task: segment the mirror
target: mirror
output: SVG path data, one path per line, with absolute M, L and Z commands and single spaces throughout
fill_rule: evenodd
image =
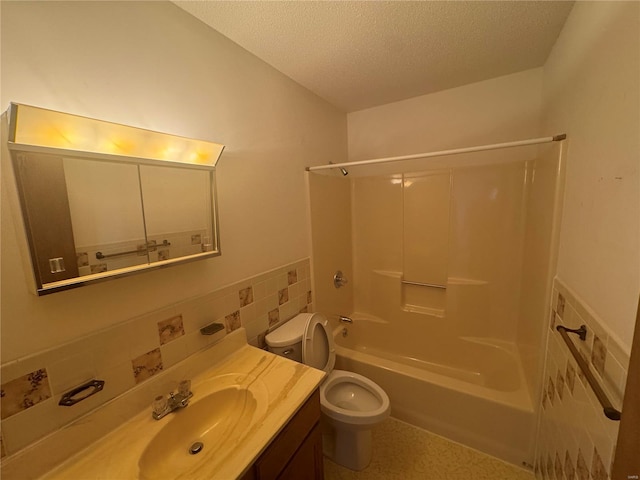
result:
M 22 105 L 12 104 L 8 143 L 12 156 L 15 175 L 37 288 L 40 295 L 154 268 L 220 255 L 215 188 L 215 165 L 201 163 L 203 154 L 189 155 L 197 162 L 175 161 L 165 158 L 155 159 L 146 154 L 134 157 L 97 151 L 84 150 L 17 143 Z M 134 138 L 142 138 L 155 145 L 153 135 L 172 137 L 163 134 L 125 127 L 141 137 L 130 134 L 126 142 L 119 137 L 119 144 L 127 144 L 130 150 Z M 136 144 L 136 154 L 145 153 L 140 145 Z M 63 114 L 58 114 L 78 119 L 107 123 Z M 183 147 L 176 155 L 185 156 Z M 189 139 L 176 137 L 183 143 Z M 219 145 L 218 158 L 223 147 Z

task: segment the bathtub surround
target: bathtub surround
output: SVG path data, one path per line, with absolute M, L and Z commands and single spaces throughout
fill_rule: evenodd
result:
M 554 283 L 551 312 L 549 316 L 546 366 L 544 376 L 544 387 L 540 401 L 541 416 L 536 445 L 535 475 L 540 479 L 562 478 L 573 479 L 577 475 L 578 479 L 607 480 L 610 476 L 620 422 L 606 418 L 601 406 L 574 358 L 555 327 L 560 324 L 574 329 L 584 324 L 587 328 L 587 338 L 583 342 L 576 336 L 570 335 L 572 341 L 588 364 L 590 369 L 615 407 L 620 409 L 626 384 L 629 361 L 629 356 L 613 336 L 609 334 L 606 326 L 590 308 L 587 303 L 557 278 Z
M 536 410 L 533 399 L 538 398 L 542 361 L 541 349 L 551 287 L 561 197 L 562 145 L 549 145 L 535 150 L 525 149 L 494 157 L 487 152 L 472 155 L 477 164 L 460 166 L 455 158 L 435 169 L 407 170 L 405 165 L 395 164 L 396 173 L 379 174 L 368 167 L 354 168 L 348 186 L 343 179 L 315 174 L 310 177 L 312 207 L 339 197 L 350 207 L 350 212 L 331 210 L 331 217 L 317 217 L 323 228 L 312 225 L 313 244 L 337 231 L 346 239 L 349 231 L 353 239 L 353 293 L 329 290 L 331 297 L 354 305 L 346 337 L 342 337 L 342 327 L 336 327 L 339 367 L 370 377 L 387 392 L 392 402 L 392 415 L 518 465 L 533 465 Z M 327 256 L 341 248 L 337 244 L 332 252 L 327 249 L 316 253 L 314 265 L 331 262 Z M 316 275 L 316 285 L 323 280 Z
M 313 261 L 314 298 L 316 310 L 330 316 L 340 315 L 353 311 L 354 282 L 350 282 L 340 288 L 335 288 L 333 278 L 337 270 L 342 271 L 345 278 L 353 279 L 353 260 L 351 192 L 350 181 L 339 173 L 326 175 L 307 173 L 310 208 L 309 215 Z
M 1 366 L 2 394 L 0 399 L 2 415 L 1 430 L 3 452 L 12 455 L 41 438 L 61 428 L 114 398 L 125 394 L 135 387 L 220 339 L 226 332 L 221 332 L 208 336 L 202 335 L 199 329 L 213 322 L 225 324 L 227 334 L 244 326 L 249 344 L 263 348 L 265 333 L 302 311 L 312 310 L 312 306 L 306 302 L 311 296 L 310 263 L 308 258 L 210 292 L 204 295 L 173 304 L 67 344 L 6 363 Z M 72 407 L 58 406 L 58 400 L 62 394 L 94 378 L 105 380 L 104 390 Z M 287 301 L 279 303 L 283 291 L 287 292 Z M 273 312 L 277 312 L 276 321 L 272 321 Z

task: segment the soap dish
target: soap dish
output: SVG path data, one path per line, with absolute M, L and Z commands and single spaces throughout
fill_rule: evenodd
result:
M 225 328 L 223 324 L 219 323 L 212 323 L 200 329 L 200 333 L 203 335 L 212 335 L 216 333 Z

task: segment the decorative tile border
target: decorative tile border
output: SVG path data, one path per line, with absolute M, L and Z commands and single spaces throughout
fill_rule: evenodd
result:
M 279 300 L 279 305 L 283 305 L 285 303 L 289 301 L 289 291 L 288 287 L 283 289 L 279 290 L 278 294 Z
M 0 405 L 1 417 L 3 420 L 27 409 L 51 397 L 51 391 L 48 379 L 47 369 L 43 368 L 29 373 L 25 375 L 2 384 L 0 392 Z
M 132 360 L 132 364 L 135 383 L 138 384 L 163 370 L 163 365 L 161 352 L 160 348 L 157 348 L 140 356 Z
M 251 286 L 248 287 L 243 289 L 239 290 L 239 295 L 240 307 L 243 307 L 253 303 L 253 290 Z
M 157 323 L 158 327 L 158 333 L 161 346 L 186 334 L 185 333 L 182 315 L 177 315 L 177 316 L 161 321 Z
M 200 334 L 200 328 L 215 322 L 223 324 L 228 332 L 244 326 L 249 344 L 265 349 L 265 334 L 301 312 L 313 311 L 312 304 L 310 262 L 308 258 L 218 289 L 201 296 L 180 302 L 132 319 L 76 341 L 2 365 L 0 377 L 2 381 L 0 451 L 5 459 L 44 436 L 72 422 L 89 411 L 128 391 L 139 384 L 218 340 L 220 335 L 205 336 Z M 85 402 L 81 402 L 72 407 L 59 407 L 56 402 L 64 392 L 90 379 L 81 377 L 86 374 L 105 381 L 105 389 Z M 75 361 L 61 361 L 70 358 L 83 359 L 82 370 Z M 190 235 L 183 241 L 189 248 L 194 237 Z
M 588 305 L 557 278 L 554 283 L 549 326 L 550 330 L 546 348 L 545 386 L 540 401 L 540 422 L 536 444 L 537 449 L 534 470 L 537 479 L 572 480 L 608 480 L 615 451 L 619 423 L 606 418 L 598 401 L 577 364 L 555 328 L 559 323 L 573 329 L 585 324 L 588 331 L 586 341 L 571 339 L 616 407 L 622 404 L 628 368 L 629 357 L 610 335 L 602 321 L 589 309 Z
M 227 333 L 230 333 L 235 330 L 241 327 L 241 322 L 240 311 L 238 310 L 225 317 L 225 324 Z

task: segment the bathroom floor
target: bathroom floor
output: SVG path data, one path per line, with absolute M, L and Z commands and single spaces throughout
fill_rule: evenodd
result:
M 534 480 L 533 473 L 504 462 L 496 458 L 489 456 L 393 418 L 389 418 L 373 431 L 373 458 L 371 463 L 364 471 L 357 472 L 344 468 L 325 458 L 324 463 L 324 472 L 325 480 L 368 480 L 373 479 L 408 480 Z

